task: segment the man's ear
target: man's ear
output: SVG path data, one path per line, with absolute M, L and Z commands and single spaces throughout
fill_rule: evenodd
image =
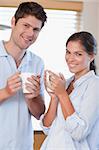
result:
M 15 25 L 15 17 L 12 17 L 11 22 L 12 29 Z

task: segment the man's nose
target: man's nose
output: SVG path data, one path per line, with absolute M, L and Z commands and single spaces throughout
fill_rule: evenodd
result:
M 29 36 L 33 36 L 34 35 L 34 31 L 32 27 L 31 26 L 28 30 L 28 34 Z

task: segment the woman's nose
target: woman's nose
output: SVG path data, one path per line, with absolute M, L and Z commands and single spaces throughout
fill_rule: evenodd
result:
M 75 59 L 74 56 L 75 55 L 70 54 L 68 58 L 69 61 L 73 61 Z

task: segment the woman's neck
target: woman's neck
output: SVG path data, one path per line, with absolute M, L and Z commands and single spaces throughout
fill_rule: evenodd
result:
M 77 73 L 75 73 L 74 78 L 74 82 L 84 75 L 90 71 L 89 68 L 87 68 Z

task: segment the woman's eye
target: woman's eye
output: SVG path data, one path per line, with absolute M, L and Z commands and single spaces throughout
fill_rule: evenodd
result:
M 76 56 L 81 56 L 83 54 L 79 53 L 75 53 Z
M 71 53 L 67 50 L 66 49 L 66 54 L 70 54 Z

